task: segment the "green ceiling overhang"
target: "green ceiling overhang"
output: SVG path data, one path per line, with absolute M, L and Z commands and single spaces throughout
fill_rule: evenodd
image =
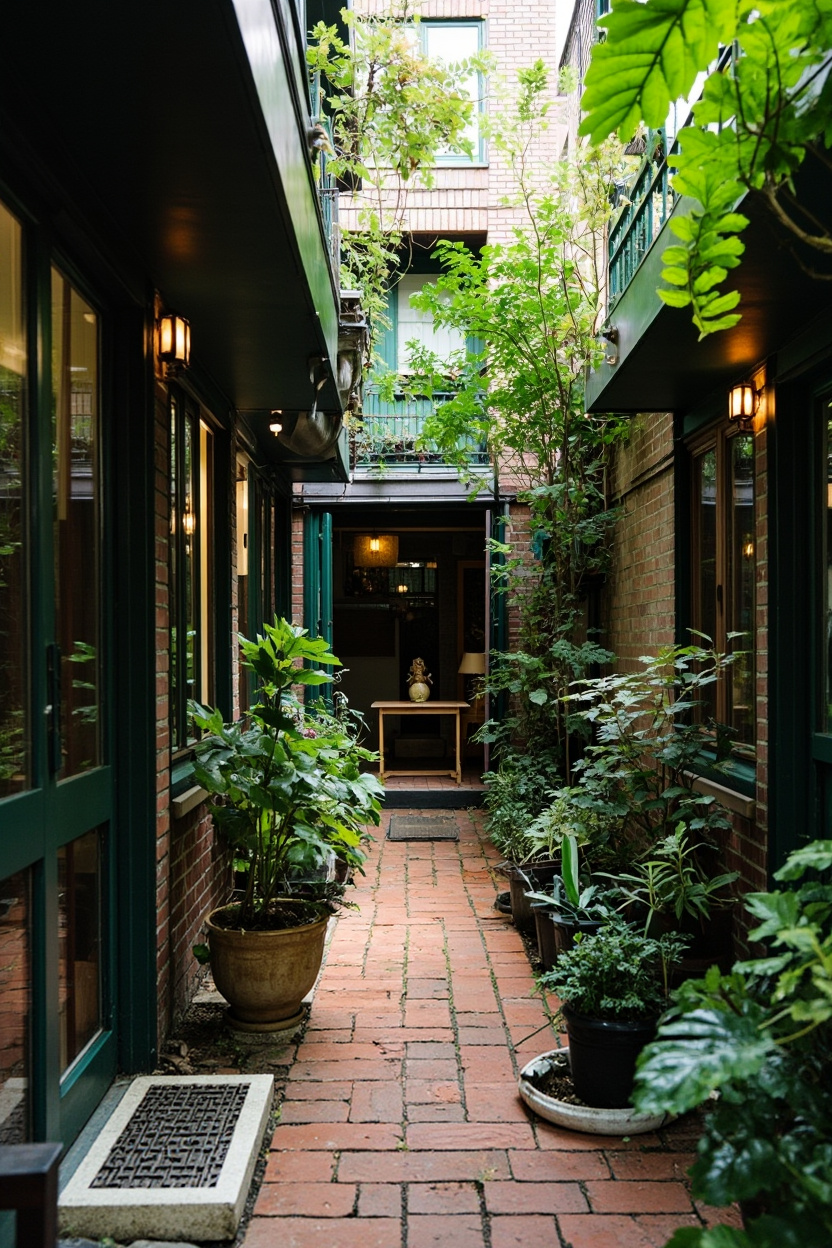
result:
M 661 255 L 667 245 L 678 241 L 665 224 L 607 319 L 616 336 L 617 363 L 603 363 L 587 380 L 586 407 L 588 411 L 685 411 L 695 407 L 746 376 L 802 330 L 830 301 L 830 282 L 814 280 L 801 270 L 789 239 L 776 229 L 771 215 L 760 200 L 748 195 L 741 206 L 751 222 L 742 236 L 747 248 L 739 268 L 730 275 L 727 287 L 740 289 L 742 321 L 730 331 L 712 334 L 700 343 L 688 309 L 674 309 L 662 303 L 656 292 L 661 282 Z M 804 172 L 798 186 L 808 209 L 820 205 L 829 188 L 827 179 Z M 685 212 L 691 201 L 679 200 L 673 212 Z M 801 259 L 812 262 L 804 251 Z
M 315 400 L 309 360 L 337 360 L 339 309 L 307 147 L 308 108 L 300 17 L 291 0 L 90 0 L 80 6 L 51 0 L 6 0 L 0 54 L 0 172 L 17 163 L 65 238 L 86 238 L 136 299 L 145 300 L 151 283 L 167 304 L 191 321 L 194 366 L 209 376 L 234 408 L 248 414 L 270 459 L 279 461 L 275 439 L 266 432 L 270 409 L 309 411 Z M 318 395 L 317 409 L 340 419 L 341 401 L 331 379 Z

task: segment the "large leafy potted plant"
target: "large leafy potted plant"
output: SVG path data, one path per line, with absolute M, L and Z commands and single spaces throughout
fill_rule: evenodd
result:
M 241 896 L 210 914 L 206 921 L 212 971 L 218 990 L 229 1000 L 232 1023 L 242 1030 L 272 1030 L 291 1026 L 299 1019 L 302 998 L 313 984 L 320 967 L 331 907 L 321 895 L 310 896 L 307 880 L 335 857 L 360 870 L 368 824 L 379 824 L 382 787 L 373 775 L 359 768 L 375 756 L 361 747 L 350 727 L 331 714 L 307 714 L 291 688 L 296 685 L 319 686 L 334 678 L 320 667 L 339 664 L 326 642 L 278 617 L 253 641 L 240 638 L 242 663 L 260 678 L 259 694 L 243 720 L 225 723 L 220 712 L 191 703 L 192 720 L 206 734 L 196 747 L 195 780 L 211 794 L 213 819 L 243 881 Z
M 671 968 L 681 955 L 685 943 L 674 933 L 654 939 L 631 927 L 617 915 L 592 935 L 577 935 L 572 948 L 561 954 L 553 970 L 538 977 L 541 987 L 559 997 L 569 1042 L 570 1068 L 576 1095 L 589 1106 L 615 1108 L 629 1105 L 637 1057 L 645 1045 L 654 1037 L 659 1016 L 667 1009 Z
M 702 980 L 686 982 L 676 993 L 676 1004 L 661 1023 L 656 1040 L 645 1050 L 638 1071 L 633 1103 L 644 1112 L 684 1113 L 700 1105 L 708 1105 L 697 1159 L 690 1172 L 694 1196 L 714 1206 L 740 1202 L 746 1229 L 690 1228 L 678 1230 L 669 1242 L 676 1248 L 827 1248 L 832 1242 L 832 882 L 832 840 L 811 843 L 794 852 L 774 877 L 788 887 L 745 896 L 745 906 L 759 923 L 749 936 L 768 945 L 768 957 L 738 962 L 728 976 L 713 966 Z

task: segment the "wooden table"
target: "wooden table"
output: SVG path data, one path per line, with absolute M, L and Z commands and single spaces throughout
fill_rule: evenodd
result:
M 386 776 L 409 776 L 448 775 L 455 779 L 457 784 L 461 784 L 461 769 L 462 765 L 461 744 L 460 713 L 471 708 L 466 701 L 434 701 L 416 702 L 408 701 L 374 701 L 371 708 L 379 711 L 379 746 L 380 766 L 379 775 L 382 782 Z M 384 715 L 405 716 L 453 715 L 455 719 L 455 766 L 454 770 L 442 769 L 406 769 L 386 770 L 384 758 Z

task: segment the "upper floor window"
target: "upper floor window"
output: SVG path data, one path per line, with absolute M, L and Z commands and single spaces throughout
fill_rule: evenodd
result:
M 214 434 L 194 406 L 177 391 L 172 391 L 170 399 L 170 528 L 170 702 L 171 744 L 174 751 L 185 748 L 194 738 L 194 730 L 188 719 L 187 706 L 189 698 L 212 706 L 215 701 L 214 677 L 213 544 L 213 470 Z
M 431 59 L 440 61 L 447 65 L 466 61 L 480 52 L 484 41 L 484 23 L 480 20 L 440 21 L 424 20 L 419 24 L 420 37 L 425 54 Z M 460 152 L 440 151 L 436 158 L 438 164 L 453 165 L 472 163 L 485 163 L 485 147 L 478 116 L 484 107 L 484 83 L 481 75 L 473 71 L 465 80 L 464 88 L 468 97 L 474 103 L 474 115 L 464 135 L 472 144 L 473 149 L 471 158 Z
M 436 327 L 430 312 L 415 308 L 411 302 L 411 296 L 419 293 L 432 280 L 427 274 L 407 273 L 402 276 L 391 294 L 396 306 L 396 317 L 391 319 L 395 326 L 396 369 L 400 374 L 411 371 L 409 343 L 416 342 L 432 351 L 443 361 L 465 349 L 466 341 L 461 331 L 447 327 Z
M 717 651 L 738 654 L 724 679 L 709 687 L 707 712 L 718 722 L 728 725 L 734 732 L 736 745 L 742 752 L 753 753 L 756 734 L 755 691 L 755 580 L 756 574 L 754 436 L 751 432 L 720 429 L 693 448 L 692 528 L 693 542 L 692 626 L 712 639 Z

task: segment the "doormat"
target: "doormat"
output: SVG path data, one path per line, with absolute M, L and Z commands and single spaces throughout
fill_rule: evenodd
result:
M 118 1239 L 142 1237 L 209 1240 L 234 1238 L 243 1210 L 259 1150 L 272 1106 L 273 1076 L 249 1075 L 241 1076 L 150 1076 L 135 1079 L 93 1142 L 59 1198 L 60 1230 L 92 1237 L 110 1235 Z
M 389 841 L 459 841 L 457 822 L 453 816 L 443 815 L 423 815 L 419 816 L 405 815 L 392 815 L 387 836 Z

